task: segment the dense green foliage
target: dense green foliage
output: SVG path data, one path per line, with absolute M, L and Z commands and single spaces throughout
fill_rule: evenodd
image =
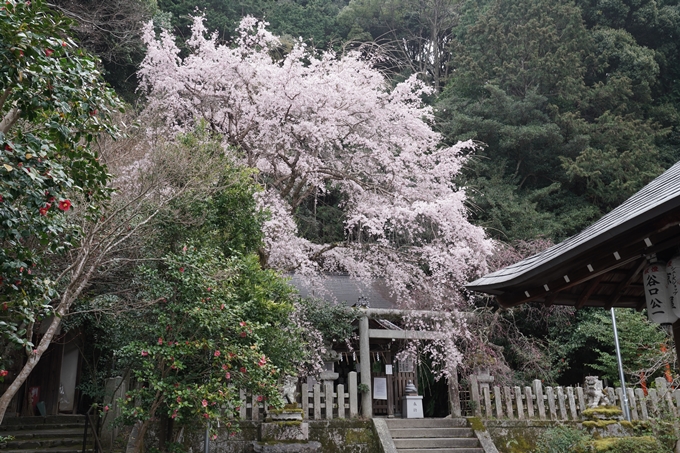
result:
M 57 277 L 44 271 L 49 257 L 67 250 L 79 238 L 79 230 L 67 212 L 75 202 L 90 215 L 95 213 L 99 202 L 107 198 L 109 174 L 92 147 L 96 135 L 102 132 L 115 132 L 110 122 L 111 112 L 121 106 L 115 94 L 106 87 L 97 66 L 97 60 L 80 49 L 69 35 L 69 23 L 64 17 L 49 10 L 40 0 L 32 2 L 6 1 L 0 9 L 0 301 L 0 333 L 10 343 L 21 346 L 29 353 L 33 348 L 30 325 L 51 312 L 50 300 L 56 296 L 55 285 Z M 3 355 L 0 364 L 3 368 L 7 357 Z
M 462 18 L 454 43 L 453 61 L 456 71 L 438 105 L 442 126 L 452 140 L 472 138 L 487 145 L 470 170 L 468 183 L 476 190 L 474 198 L 479 207 L 478 218 L 502 239 L 528 239 L 539 234 L 556 239 L 570 235 L 619 204 L 680 157 L 676 148 L 678 121 L 677 105 L 657 86 L 678 83 L 661 79 L 660 64 L 675 53 L 675 49 L 645 47 L 652 43 L 638 41 L 630 29 L 612 24 L 588 24 L 580 7 L 570 2 L 548 2 L 537 0 L 510 2 L 496 0 L 487 2 L 470 1 L 464 3 Z M 677 5 L 667 5 L 669 27 L 679 28 Z

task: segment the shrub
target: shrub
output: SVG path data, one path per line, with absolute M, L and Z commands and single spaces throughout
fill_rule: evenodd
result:
M 608 438 L 593 442 L 594 451 L 598 452 L 615 453 L 668 453 L 669 450 L 665 447 L 655 438 L 647 436 L 641 437 Z
M 566 426 L 559 426 L 547 430 L 540 435 L 537 442 L 537 447 L 534 453 L 576 453 L 585 451 L 586 442 L 589 440 L 589 436 L 585 435 L 582 431 Z

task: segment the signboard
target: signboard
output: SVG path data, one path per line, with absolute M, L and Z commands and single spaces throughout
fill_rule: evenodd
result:
M 375 377 L 373 385 L 373 398 L 377 400 L 387 400 L 387 379 L 383 377 Z

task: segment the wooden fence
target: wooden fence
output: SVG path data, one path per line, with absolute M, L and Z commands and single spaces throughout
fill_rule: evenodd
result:
M 359 406 L 357 386 L 357 372 L 350 372 L 348 378 L 348 388 L 341 384 L 334 387 L 332 383 L 326 386 L 319 383 L 310 384 L 303 382 L 300 387 L 300 393 L 298 402 L 303 411 L 305 419 L 313 419 L 354 418 L 359 416 Z M 238 408 L 239 418 L 243 420 L 262 420 L 266 418 L 265 406 L 266 402 L 256 395 L 251 395 L 242 390 L 240 391 L 241 404 Z
M 473 413 L 478 417 L 504 419 L 582 420 L 582 412 L 588 407 L 583 387 L 544 387 L 540 380 L 535 380 L 531 386 L 519 387 L 485 385 L 478 382 L 477 377 L 473 375 L 470 379 L 470 389 Z M 649 389 L 646 396 L 641 388 L 625 388 L 632 420 L 645 420 L 656 417 L 662 412 L 668 411 L 677 417 L 680 412 L 680 389 L 669 389 L 665 378 L 656 378 L 656 388 Z M 603 390 L 612 404 L 623 408 L 623 396 L 622 389 L 608 387 Z
M 350 372 L 348 377 L 348 390 L 343 384 L 338 384 L 335 390 L 332 383 L 328 385 L 324 385 L 317 383 L 312 385 L 305 383 L 301 383 L 301 405 L 305 419 L 325 419 L 329 420 L 335 418 L 353 418 L 358 417 L 359 411 L 357 384 L 357 372 Z M 349 393 L 344 393 L 346 389 Z

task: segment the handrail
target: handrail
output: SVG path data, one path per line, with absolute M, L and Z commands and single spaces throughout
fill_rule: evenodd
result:
M 85 425 L 83 439 L 83 446 L 82 453 L 86 453 L 87 447 L 87 442 L 88 426 L 92 426 L 92 434 L 95 441 L 93 449 L 93 453 L 103 453 L 103 452 L 97 431 L 98 427 L 93 422 L 91 417 L 93 409 L 99 407 L 95 404 L 90 407 L 90 408 L 85 415 Z

